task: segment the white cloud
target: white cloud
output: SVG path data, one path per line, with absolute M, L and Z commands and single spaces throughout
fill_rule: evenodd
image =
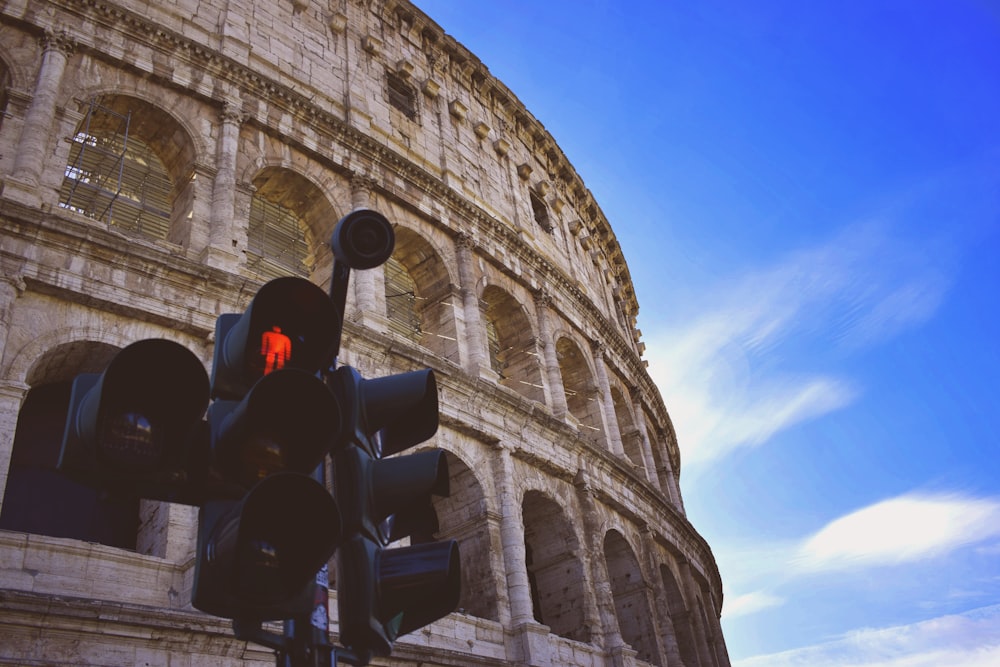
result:
M 726 597 L 723 608 L 723 615 L 726 620 L 759 612 L 765 609 L 781 606 L 785 603 L 785 599 L 765 591 L 756 591 L 733 597 Z
M 803 542 L 792 561 L 801 571 L 840 570 L 902 563 L 939 556 L 958 548 L 1000 536 L 1000 500 L 989 498 L 973 498 L 956 494 L 939 494 L 933 495 L 907 494 L 876 503 L 832 521 Z
M 679 315 L 680 326 L 647 332 L 646 341 L 651 374 L 660 388 L 673 419 L 687 466 L 702 464 L 723 456 L 738 447 L 757 446 L 784 429 L 850 405 L 861 393 L 852 380 L 813 370 L 830 349 L 851 350 L 881 342 L 932 317 L 942 301 L 950 281 L 940 266 L 945 263 L 929 244 L 917 245 L 888 237 L 876 224 L 852 226 L 822 245 L 787 255 L 773 266 L 725 281 L 708 294 L 698 294 L 698 302 Z M 792 363 L 806 369 L 786 370 Z
M 835 640 L 812 646 L 734 661 L 733 667 L 993 667 L 1000 664 L 1000 604 L 959 614 L 944 616 L 912 624 L 876 629 L 861 629 L 850 632 Z

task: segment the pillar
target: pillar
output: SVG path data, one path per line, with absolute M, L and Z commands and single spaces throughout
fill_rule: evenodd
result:
M 542 362 L 550 394 L 551 408 L 554 416 L 561 419 L 566 417 L 568 410 L 567 402 L 559 368 L 555 342 L 552 335 L 549 319 L 549 307 L 551 303 L 551 297 L 545 291 L 538 291 L 535 300 L 538 322 L 539 337 L 542 344 Z
M 605 428 L 607 440 L 610 449 L 614 455 L 624 458 L 625 454 L 621 436 L 621 432 L 616 415 L 608 377 L 605 356 L 606 347 L 604 343 L 598 342 L 592 344 L 592 349 L 595 369 L 602 405 Z
M 470 235 L 464 232 L 459 234 L 456 240 L 456 254 L 460 293 L 464 320 L 466 355 L 466 371 L 474 376 L 479 376 L 482 372 L 491 370 L 489 361 L 488 346 L 480 310 L 473 267 L 474 263 L 472 250 L 474 243 Z
M 47 31 L 40 40 L 43 52 L 32 99 L 27 111 L 16 151 L 12 173 L 5 187 L 5 195 L 27 204 L 38 205 L 41 200 L 38 190 L 53 129 L 59 92 L 68 60 L 76 45 L 64 32 L 56 33 Z
M 205 261 L 211 266 L 228 271 L 235 271 L 247 247 L 247 240 L 245 235 L 241 238 L 234 224 L 236 199 L 236 173 L 240 126 L 244 122 L 245 118 L 238 100 L 225 102 L 219 117 L 220 123 L 216 151 L 216 170 L 212 186 L 209 245 L 206 249 Z

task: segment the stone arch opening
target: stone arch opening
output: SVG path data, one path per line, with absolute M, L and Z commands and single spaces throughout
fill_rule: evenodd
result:
M 556 347 L 558 362 L 566 396 L 567 407 L 569 412 L 584 432 L 600 442 L 604 439 L 603 421 L 601 415 L 601 406 L 596 383 L 583 353 L 575 342 L 568 337 L 562 337 L 557 342 Z
M 616 386 L 611 386 L 611 394 L 616 416 L 620 431 L 623 448 L 626 456 L 631 463 L 643 472 L 647 469 L 642 435 L 633 417 L 633 413 L 628 401 L 620 388 Z
M 544 392 L 536 343 L 530 321 L 522 305 L 504 289 L 490 285 L 483 290 L 484 318 L 488 334 L 491 367 L 500 375 L 500 384 L 516 391 L 532 401 L 544 402 Z
M 384 265 L 386 306 L 391 329 L 424 347 L 436 355 L 458 364 L 459 356 L 455 318 L 456 296 L 447 268 L 437 251 L 419 234 L 409 229 L 397 226 L 395 248 L 391 260 Z
M 662 626 L 663 632 L 669 632 L 672 627 L 673 636 L 682 660 L 685 665 L 698 665 L 697 645 L 691 617 L 684 600 L 678 583 L 671 570 L 666 564 L 660 564 L 660 575 L 666 601 L 669 623 Z M 669 645 L 670 637 L 664 637 L 664 643 Z
M 657 652 L 654 628 L 651 620 L 653 616 L 646 593 L 646 585 L 635 554 L 631 547 L 622 535 L 613 530 L 606 533 L 604 540 L 604 551 L 619 628 L 623 641 L 637 651 L 639 659 L 654 664 L 659 664 Z
M 135 551 L 139 532 L 140 500 L 111 492 L 105 493 L 70 479 L 56 469 L 59 458 L 73 378 L 80 373 L 100 373 L 118 350 L 111 345 L 89 342 L 73 342 L 57 346 L 41 357 L 29 371 L 27 378 L 30 388 L 18 414 L 8 475 L 0 517 L 0 528 L 22 532 L 83 540 Z
M 499 620 L 498 603 L 486 509 L 486 497 L 482 487 L 471 468 L 455 455 L 449 452 L 447 456 L 449 472 L 450 495 L 446 498 L 435 498 L 433 504 L 438 520 L 439 527 L 435 539 L 456 539 L 459 544 L 462 574 L 462 589 L 458 608 L 464 613 L 495 621 Z
M 584 643 L 591 640 L 591 631 L 586 622 L 584 610 L 585 600 L 585 585 L 584 568 L 579 556 L 580 544 L 571 524 L 559 503 L 539 492 L 527 492 L 524 497 L 522 508 L 525 531 L 524 535 L 527 567 L 535 619 L 548 626 L 554 634 Z
M 59 197 L 59 206 L 103 222 L 124 232 L 151 239 L 164 239 L 182 245 L 188 235 L 193 201 L 193 178 L 196 151 L 191 138 L 181 124 L 165 110 L 138 98 L 125 95 L 105 95 L 92 98 L 85 106 L 83 119 L 70 139 L 71 146 Z
M 251 198 L 247 244 L 247 260 L 249 269 L 265 280 L 288 275 L 308 277 L 313 273 L 321 246 L 314 231 L 328 226 L 330 220 L 336 220 L 336 213 L 321 190 L 307 178 L 290 169 L 282 167 L 268 167 L 261 170 L 252 180 L 254 192 Z

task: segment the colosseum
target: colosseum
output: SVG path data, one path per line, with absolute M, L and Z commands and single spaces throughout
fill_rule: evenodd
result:
M 335 264 L 327 243 L 338 219 L 364 207 L 381 213 L 395 226 L 396 250 L 381 268 L 351 273 L 339 361 L 369 377 L 433 368 L 440 393 L 440 429 L 428 444 L 447 451 L 452 494 L 436 502 L 441 537 L 459 541 L 463 587 L 458 611 L 399 639 L 379 665 L 649 665 L 720 667 L 730 665 L 719 623 L 723 586 L 711 550 L 687 519 L 679 489 L 680 453 L 667 410 L 643 363 L 634 286 L 611 224 L 553 138 L 488 67 L 412 3 L 395 0 L 0 0 L 0 521 L 0 665 L 271 665 L 273 650 L 234 638 L 231 623 L 191 607 L 198 508 L 94 490 L 65 478 L 56 468 L 73 377 L 99 371 L 127 344 L 152 337 L 176 341 L 211 365 L 216 317 L 242 311 L 262 284 L 277 276 L 300 276 L 326 288 Z M 331 639 L 337 641 L 336 585 L 330 584 Z

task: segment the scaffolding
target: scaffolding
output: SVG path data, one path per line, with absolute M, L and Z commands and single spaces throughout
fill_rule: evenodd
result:
M 289 275 L 308 276 L 311 271 L 307 263 L 310 246 L 299 217 L 294 211 L 267 199 L 256 192 L 252 197 L 248 233 L 247 257 L 249 269 L 265 280 Z
M 172 203 L 172 182 L 161 160 L 144 140 L 130 135 L 131 111 L 121 113 L 102 105 L 96 97 L 90 103 L 86 118 L 74 136 L 60 194 L 60 206 L 106 223 L 112 227 L 150 238 L 165 239 L 169 232 Z

